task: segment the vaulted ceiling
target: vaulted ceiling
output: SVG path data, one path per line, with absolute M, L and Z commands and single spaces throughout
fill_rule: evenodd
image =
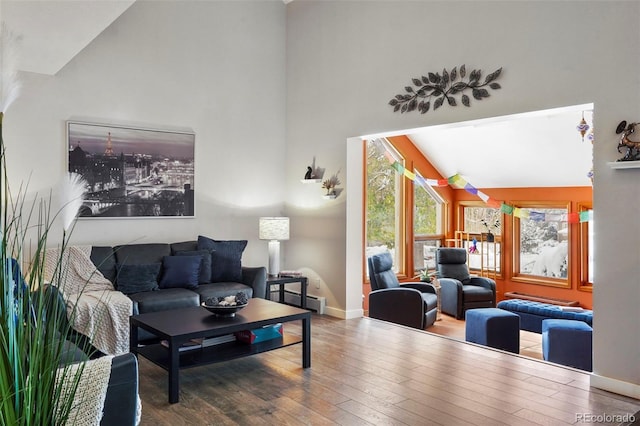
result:
M 569 107 L 463 123 L 434 126 L 408 131 L 407 134 L 444 177 L 448 177 L 457 173 L 474 186 L 480 188 L 570 186 L 587 186 L 591 184 L 587 174 L 592 168 L 592 148 L 590 140 L 583 141 L 575 128 L 583 114 L 592 127 L 592 105 L 578 105 Z M 26 1 L 0 0 L 0 17 L 19 44 L 19 55 L 15 58 L 17 70 L 54 75 L 135 2 L 131 0 L 78 2 L 72 1 Z
M 36 0 L 30 1 L 0 0 L 0 18 L 5 24 L 6 30 L 10 32 L 18 46 L 16 57 L 11 59 L 15 61 L 17 70 L 50 75 L 54 75 L 135 2 L 135 0 L 91 1 L 54 1 Z M 1 46 L 5 51 L 9 46 Z
M 591 186 L 588 174 L 592 168 L 592 145 L 588 132 L 583 139 L 576 128 L 583 115 L 589 126 L 593 126 L 593 105 L 588 104 L 454 124 L 434 126 L 407 131 L 407 135 L 444 177 L 460 174 L 468 183 L 478 188 L 556 187 L 561 186 Z

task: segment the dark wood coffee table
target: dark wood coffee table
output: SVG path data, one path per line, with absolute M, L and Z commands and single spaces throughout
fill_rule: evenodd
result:
M 251 298 L 247 306 L 230 318 L 218 317 L 201 307 L 194 307 L 130 316 L 130 351 L 137 355 L 141 355 L 162 368 L 168 371 L 168 393 L 170 403 L 179 402 L 179 370 L 248 356 L 296 344 L 302 343 L 302 368 L 309 368 L 311 364 L 311 335 L 310 331 L 311 315 L 310 311 L 262 299 Z M 293 321 L 302 319 L 302 339 L 296 336 L 289 335 L 285 332 L 283 337 L 252 344 L 235 341 L 181 352 L 180 347 L 193 339 L 220 336 L 240 331 L 256 329 L 268 325 Z M 146 330 L 167 342 L 167 347 L 159 343 L 138 347 L 138 328 Z

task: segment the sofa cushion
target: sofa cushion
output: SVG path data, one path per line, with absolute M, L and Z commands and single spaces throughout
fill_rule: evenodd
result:
M 168 288 L 194 288 L 198 286 L 202 257 L 200 254 L 195 256 L 164 256 L 162 264 L 162 276 L 159 283 L 159 287 L 163 289 Z
M 96 267 L 111 283 L 115 284 L 117 274 L 115 254 L 112 247 L 108 246 L 92 246 L 90 257 L 91 260 Z
M 198 250 L 206 249 L 213 250 L 211 255 L 212 259 L 212 265 L 211 282 L 242 282 L 242 271 L 241 260 L 243 252 L 247 244 L 247 240 L 235 240 L 221 241 L 202 236 L 198 236 Z
M 212 250 L 191 250 L 187 251 L 178 251 L 173 254 L 179 256 L 199 256 L 201 260 L 198 281 L 199 284 L 210 283 L 211 281 L 212 258 L 211 253 L 212 255 Z
M 75 344 L 65 339 L 62 346 L 60 361 L 60 365 L 61 367 L 69 364 L 88 361 L 89 357 Z
M 157 281 L 161 265 L 160 263 L 150 263 L 152 264 L 118 265 L 117 289 L 123 293 L 128 295 L 129 294 L 157 290 L 158 288 L 158 283 Z
M 196 306 L 200 306 L 200 296 L 192 290 L 181 288 L 169 288 L 151 292 L 143 292 L 130 295 L 128 296 L 138 304 L 138 313 L 143 313 L 163 311 Z
M 193 291 L 199 294 L 201 302 L 205 302 L 210 298 L 224 297 L 234 295 L 241 291 L 245 293 L 249 299 L 253 297 L 253 291 L 252 287 L 236 282 L 216 282 L 218 283 L 204 284 L 200 285 L 195 289 Z
M 118 264 L 139 264 L 162 263 L 163 257 L 171 255 L 170 245 L 166 243 L 151 243 L 147 244 L 135 244 L 121 245 L 114 247 L 115 256 Z
M 198 249 L 197 242 L 198 241 L 193 240 L 191 241 L 185 241 L 181 242 L 173 243 L 170 244 L 171 254 L 174 255 L 178 253 L 178 252 L 187 251 L 193 251 Z

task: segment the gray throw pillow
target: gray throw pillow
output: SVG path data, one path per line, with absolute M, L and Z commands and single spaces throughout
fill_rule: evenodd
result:
M 160 262 L 151 264 L 126 264 L 117 266 L 118 275 L 117 276 L 117 289 L 125 294 L 132 294 L 141 292 L 158 290 L 158 283 L 157 281 L 161 266 Z
M 211 255 L 212 261 L 211 278 L 211 282 L 242 282 L 242 271 L 241 260 L 243 252 L 247 244 L 247 240 L 235 240 L 221 241 L 202 236 L 198 236 L 198 250 L 208 249 L 213 251 Z

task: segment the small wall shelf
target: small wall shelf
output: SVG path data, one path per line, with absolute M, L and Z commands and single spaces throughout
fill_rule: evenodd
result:
M 640 168 L 640 161 L 617 161 L 615 162 L 608 162 L 609 167 L 613 169 L 627 169 Z
M 336 199 L 337 197 L 336 193 L 331 195 L 324 195 L 323 198 L 326 199 Z
M 303 183 L 307 184 L 312 183 L 318 183 L 322 182 L 322 179 L 301 179 L 300 181 Z

